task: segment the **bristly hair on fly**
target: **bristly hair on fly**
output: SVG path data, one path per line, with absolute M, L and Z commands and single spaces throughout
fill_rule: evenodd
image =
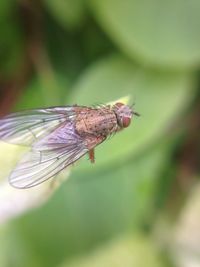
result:
M 76 105 L 68 106 L 61 106 L 16 112 L 6 116 L 0 120 L 0 140 L 14 144 L 29 146 L 31 151 L 25 154 L 11 173 L 9 177 L 9 181 L 11 185 L 17 188 L 29 188 L 38 185 L 47 180 L 55 176 L 64 169 L 69 166 L 88 153 L 90 161 L 93 163 L 95 162 L 95 155 L 94 151 L 95 147 L 107 139 L 107 138 L 128 127 L 133 119 L 134 115 L 139 116 L 139 114 L 134 110 L 133 105 L 129 106 L 121 102 L 106 105 L 102 104 L 89 107 Z

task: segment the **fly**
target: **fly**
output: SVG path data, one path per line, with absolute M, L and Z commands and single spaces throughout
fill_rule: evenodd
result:
M 0 120 L 0 140 L 14 144 L 30 146 L 31 150 L 21 159 L 15 168 L 11 173 L 9 177 L 9 181 L 11 185 L 17 188 L 29 188 L 37 185 L 55 176 L 64 169 L 75 162 L 87 153 L 89 154 L 89 158 L 92 164 L 95 160 L 94 148 L 105 140 L 109 136 L 129 126 L 133 115 L 140 115 L 130 107 L 122 103 L 115 103 L 117 104 L 97 107 L 77 106 L 54 107 L 42 109 L 37 109 L 19 112 L 8 115 Z

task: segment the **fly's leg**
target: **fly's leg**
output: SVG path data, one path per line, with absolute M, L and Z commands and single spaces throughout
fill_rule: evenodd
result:
M 88 152 L 90 161 L 92 162 L 90 163 L 94 163 L 95 161 L 95 155 L 94 148 L 99 144 L 103 142 L 106 138 L 105 136 L 97 136 L 93 135 L 89 135 L 85 137 L 86 141 L 87 147 L 89 151 Z
M 95 163 L 95 156 L 94 149 L 90 149 L 88 153 L 89 153 L 89 160 L 90 158 L 91 163 Z

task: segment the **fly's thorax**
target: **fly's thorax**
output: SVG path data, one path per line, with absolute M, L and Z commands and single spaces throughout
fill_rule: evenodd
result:
M 110 108 L 104 107 L 105 108 L 91 109 L 86 111 L 88 112 L 82 112 L 77 115 L 76 122 L 76 130 L 79 134 L 83 136 L 84 135 L 90 134 L 98 136 L 107 136 L 118 130 L 118 128 L 117 119 L 115 114 Z

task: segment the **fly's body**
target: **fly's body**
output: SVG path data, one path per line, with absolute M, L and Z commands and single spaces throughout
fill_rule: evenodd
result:
M 100 109 L 87 108 L 83 109 L 80 113 L 78 112 L 77 118 L 76 122 L 75 127 L 78 133 L 82 136 L 84 136 L 90 134 L 98 136 L 105 136 L 105 137 L 112 133 L 117 131 L 118 127 L 117 123 L 117 119 L 115 113 L 108 107 L 104 107 Z
M 129 126 L 133 115 L 139 115 L 128 106 L 121 103 L 117 103 L 111 107 L 110 105 L 98 107 L 75 106 L 57 107 L 20 112 L 9 115 L 0 120 L 0 139 L 10 143 L 31 146 L 30 152 L 23 157 L 11 174 L 9 178 L 10 184 L 18 188 L 28 188 L 37 185 L 50 178 L 53 177 L 65 168 L 73 163 L 88 152 L 91 162 L 94 162 L 94 148 L 105 140 L 108 136 L 121 130 Z

